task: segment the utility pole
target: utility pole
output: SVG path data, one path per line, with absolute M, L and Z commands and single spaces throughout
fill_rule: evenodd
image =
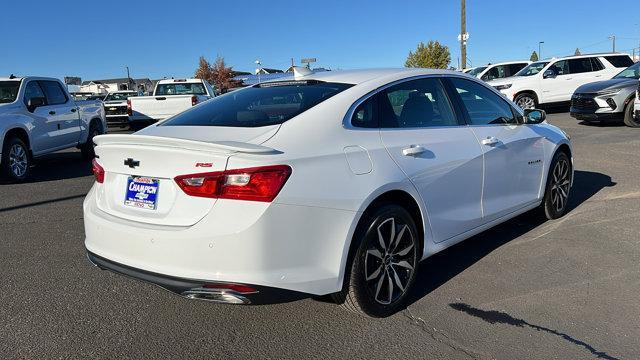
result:
M 540 41 L 539 44 L 538 59 L 541 60 L 542 60 L 541 47 L 542 44 L 544 44 L 544 41 Z
M 616 36 L 614 35 L 612 35 L 608 38 L 612 40 L 613 50 L 612 52 L 616 53 L 616 46 L 615 44 L 616 40 Z
M 466 7 L 465 0 L 461 0 L 461 31 L 459 40 L 461 43 L 461 69 L 466 68 L 467 62 L 467 54 L 466 43 L 468 36 L 466 29 Z
M 129 66 L 125 66 L 127 73 L 127 81 L 128 85 L 127 86 L 127 90 L 131 90 L 132 82 L 133 82 L 130 76 Z

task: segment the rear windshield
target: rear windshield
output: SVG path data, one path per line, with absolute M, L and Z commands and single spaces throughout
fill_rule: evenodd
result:
M 158 96 L 159 95 L 206 95 L 206 91 L 204 85 L 201 83 L 171 83 L 169 84 L 159 84 L 154 95 Z
M 137 93 L 111 93 L 106 96 L 105 101 L 118 101 L 127 100 L 129 96 L 130 97 L 134 97 L 137 96 Z
M 634 64 L 630 57 L 627 55 L 616 55 L 614 56 L 605 56 L 605 59 L 609 62 L 615 67 L 620 68 L 625 68 L 630 66 Z
M 352 86 L 348 84 L 311 81 L 288 81 L 290 82 L 267 83 L 233 92 L 209 100 L 201 105 L 179 114 L 163 123 L 162 126 L 215 126 L 238 127 L 257 127 L 280 124 L 309 109 L 327 99 Z
M 20 81 L 0 81 L 0 103 L 11 103 L 15 101 L 17 97 L 20 85 Z

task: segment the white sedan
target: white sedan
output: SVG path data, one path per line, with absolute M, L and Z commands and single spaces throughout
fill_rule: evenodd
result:
M 563 131 L 545 122 L 545 113 L 538 110 L 523 111 L 482 81 L 458 72 L 418 69 L 390 69 L 312 73 L 257 85 L 220 96 L 132 135 L 105 135 L 96 137 L 95 183 L 83 204 L 88 257 L 95 265 L 154 283 L 185 297 L 231 303 L 259 303 L 279 291 L 321 295 L 330 294 L 347 308 L 373 316 L 387 316 L 401 309 L 415 279 L 418 262 L 450 246 L 527 211 L 537 209 L 552 220 L 566 213 L 573 176 L 571 143 Z

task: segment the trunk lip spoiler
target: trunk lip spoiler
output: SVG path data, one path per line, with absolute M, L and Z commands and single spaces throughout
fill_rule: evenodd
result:
M 212 151 L 216 152 L 225 151 L 256 154 L 275 153 L 279 152 L 272 148 L 266 146 L 236 141 L 216 141 L 208 142 L 191 140 L 147 135 L 125 134 L 107 134 L 95 136 L 93 140 L 96 146 L 123 145 L 145 145 L 167 147 L 172 147 L 185 149 L 203 151 Z

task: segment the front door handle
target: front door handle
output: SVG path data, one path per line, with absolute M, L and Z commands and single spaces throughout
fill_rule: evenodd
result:
M 78 110 L 75 108 L 71 108 L 70 112 L 71 110 L 71 112 L 75 112 Z
M 50 110 L 48 114 L 51 115 L 55 115 L 56 113 L 56 112 L 52 110 L 51 112 Z
M 425 152 L 427 150 L 423 147 L 418 145 L 412 145 L 408 147 L 401 150 L 404 156 L 416 156 L 421 154 Z
M 489 136 L 481 141 L 482 145 L 492 146 L 498 144 L 499 142 L 500 141 L 496 138 L 492 136 Z

